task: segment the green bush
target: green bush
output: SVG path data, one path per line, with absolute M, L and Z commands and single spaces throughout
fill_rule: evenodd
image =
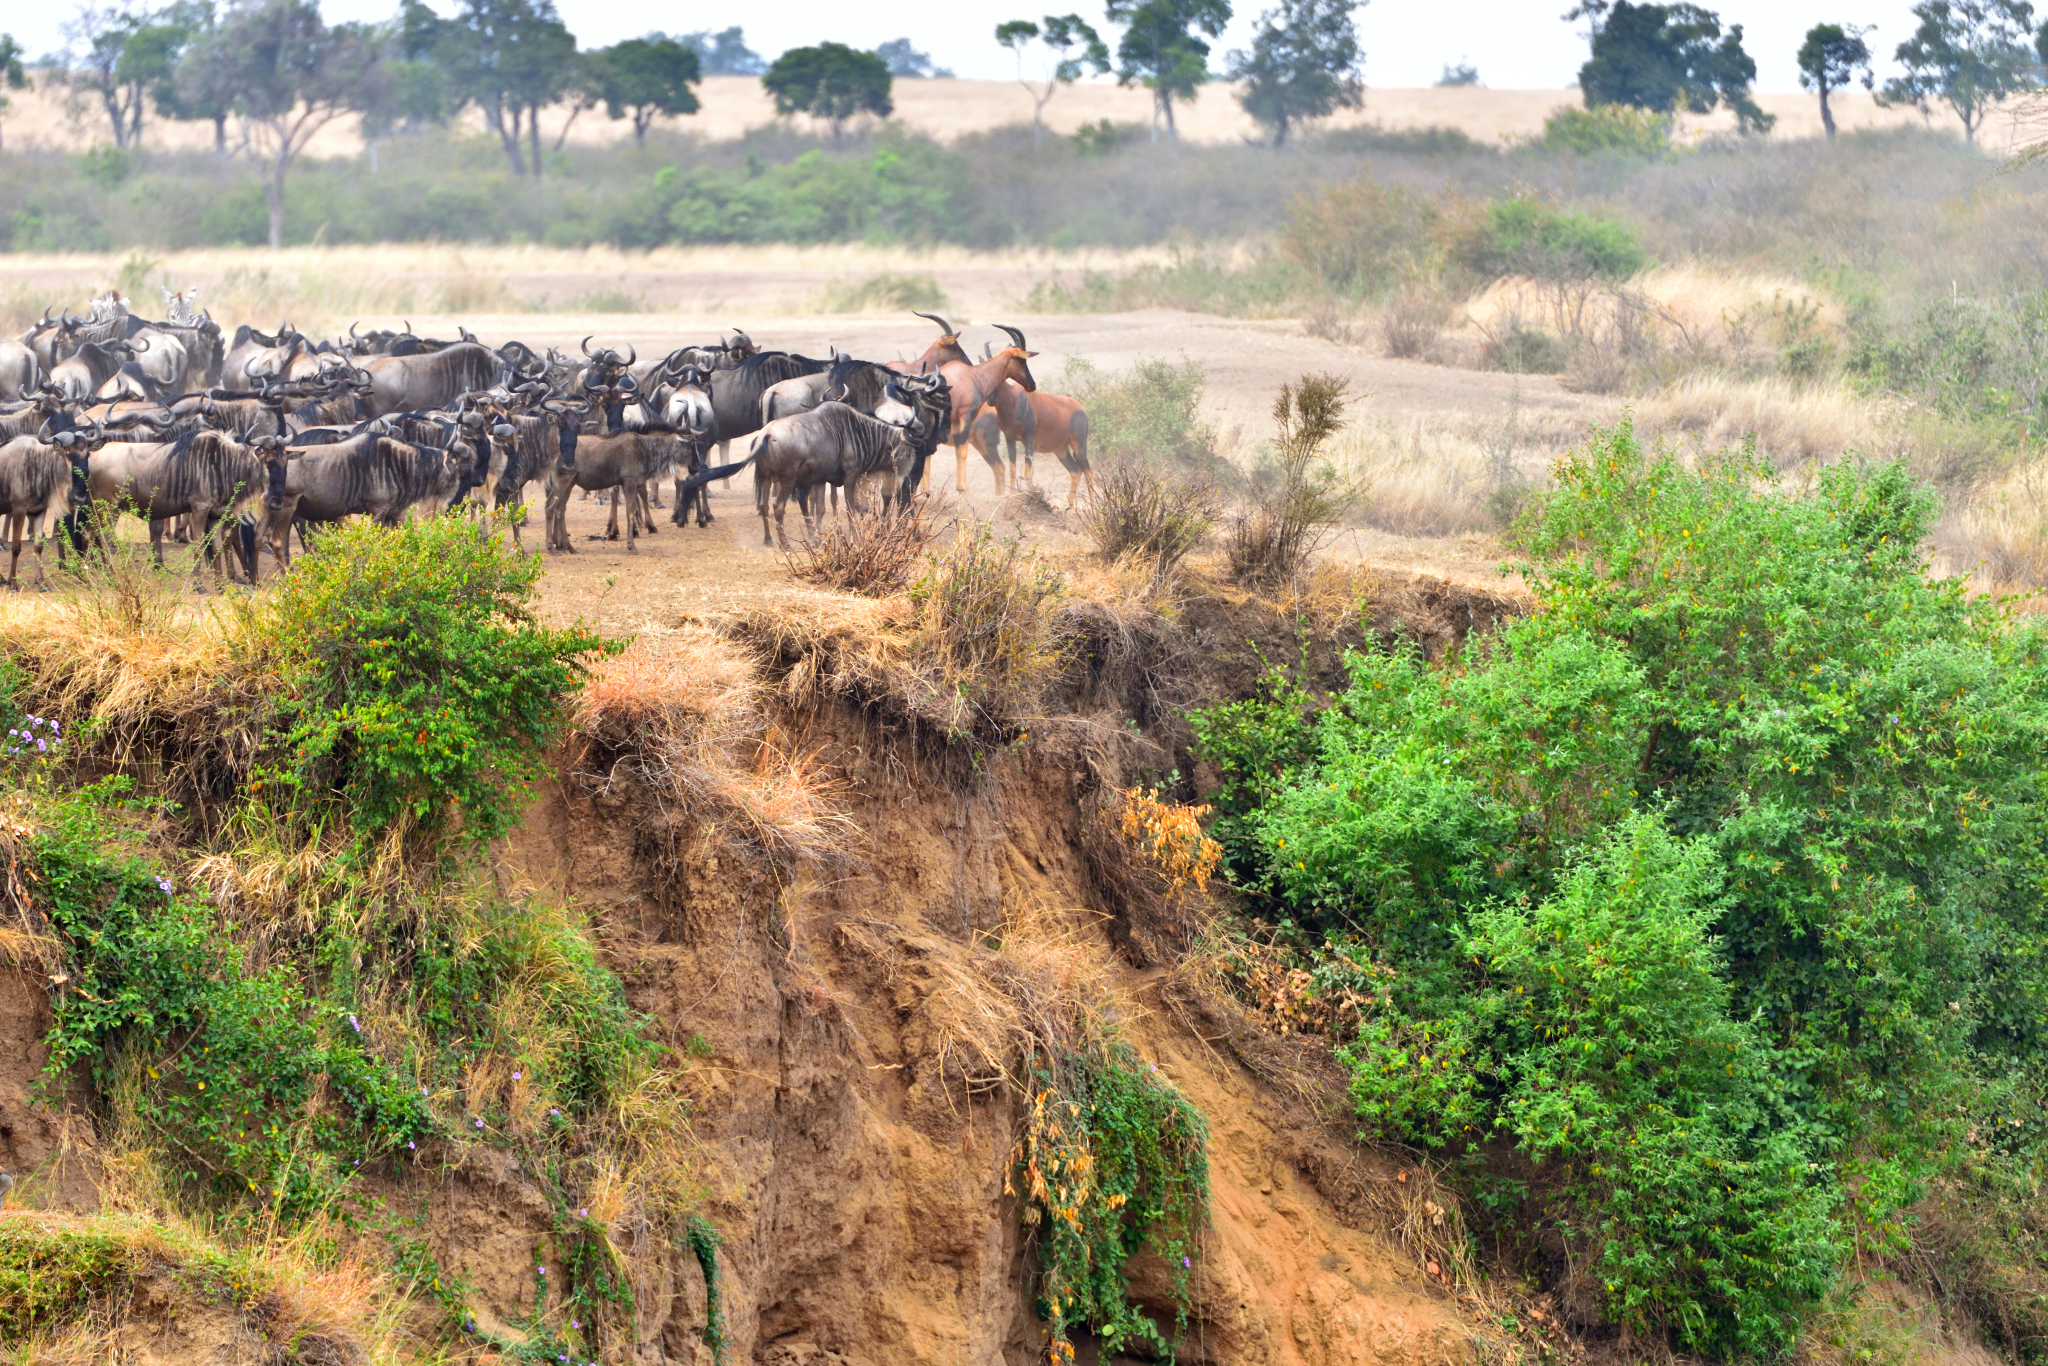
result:
M 1524 194 L 1491 202 L 1458 248 L 1461 263 L 1479 276 L 1525 275 L 1545 279 L 1624 279 L 1641 272 L 1649 263 L 1649 256 L 1636 231 L 1621 222 L 1560 209 Z
M 139 859 L 107 844 L 113 813 L 89 797 L 59 803 L 50 826 L 33 844 L 33 876 L 48 923 L 66 942 L 66 981 L 54 997 L 45 1084 L 60 1090 L 70 1069 L 81 1066 L 103 1092 L 132 1086 L 137 1119 L 171 1142 L 182 1177 L 218 1194 L 252 1193 L 296 1215 L 323 1205 L 356 1163 L 390 1154 L 429 1136 L 434 1126 L 416 1078 L 368 1056 L 359 1035 L 349 1036 L 347 1010 L 310 999 L 301 972 L 288 963 L 250 972 L 213 911 L 184 895 Z M 323 1080 L 331 1084 L 346 1108 L 312 1106 Z
M 1558 109 L 1546 118 L 1542 134 L 1536 140 L 1537 145 L 1547 150 L 1568 152 L 1580 155 L 1614 154 L 1651 160 L 1666 156 L 1671 152 L 1672 115 L 1619 104 L 1605 104 L 1594 108 L 1568 107 Z
M 1445 1149 L 1511 1238 L 1562 1233 L 1573 1267 L 1593 1267 L 1613 1319 L 1722 1357 L 1781 1351 L 1851 1245 L 1911 1222 L 1903 1211 L 1937 1173 L 2005 1171 L 2022 1184 L 2038 1155 L 2044 1009 L 2042 804 L 2048 691 L 2041 631 L 1927 573 L 1920 552 L 1934 504 L 1899 466 L 1833 465 L 1807 494 L 1785 493 L 1749 451 L 1687 464 L 1643 451 L 1625 423 L 1569 458 L 1520 522 L 1536 610 L 1446 669 L 1406 651 L 1352 658 L 1349 689 L 1298 731 L 1299 694 L 1196 718 L 1253 883 L 1348 959 L 1369 948 L 1393 975 L 1389 998 L 1346 1044 L 1361 1114 L 1378 1133 Z
M 1023 1135 L 1013 1157 L 1009 1188 L 1023 1199 L 1024 1222 L 1035 1234 L 1039 1265 L 1038 1314 L 1047 1324 L 1055 1358 L 1072 1358 L 1071 1331 L 1082 1324 L 1094 1332 L 1106 1356 L 1136 1346 L 1171 1362 L 1175 1343 L 1132 1301 L 1124 1273 L 1128 1258 L 1150 1249 L 1169 1267 L 1176 1303 L 1176 1339 L 1191 1310 L 1192 1267 L 1208 1197 L 1207 1126 L 1200 1112 L 1126 1045 L 1112 1043 L 1096 1051 L 1069 1053 L 1047 1062 L 1031 1076 Z
M 366 833 L 409 821 L 429 839 L 456 830 L 477 843 L 496 838 L 518 817 L 526 785 L 563 725 L 563 701 L 580 680 L 583 661 L 611 647 L 581 628 L 558 630 L 539 626 L 530 604 L 541 563 L 518 553 L 486 520 L 439 516 L 388 529 L 365 521 L 334 528 L 282 580 L 269 606 L 269 630 L 281 646 L 286 763 L 275 776 L 315 808 L 339 799 L 355 829 Z
M 1200 399 L 1207 380 L 1202 362 L 1190 360 L 1140 359 L 1127 371 L 1106 374 L 1081 357 L 1068 360 L 1061 382 L 1062 390 L 1078 400 L 1088 410 L 1091 458 L 1098 461 L 1129 459 L 1217 472 L 1222 465 L 1216 429 L 1200 416 Z

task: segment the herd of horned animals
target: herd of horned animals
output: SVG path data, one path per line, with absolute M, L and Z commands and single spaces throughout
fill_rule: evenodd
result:
M 999 325 L 1010 345 L 985 344 L 977 362 L 944 317 L 920 312 L 940 333 L 915 360 L 868 362 L 835 350 L 827 360 L 761 348 L 743 331 L 647 358 L 582 341 L 580 358 L 511 341 L 492 348 L 461 327 L 455 340 L 420 337 L 407 325 L 315 342 L 284 322 L 268 335 L 244 323 L 227 337 L 191 292 L 164 291 L 165 319 L 144 320 L 114 293 L 94 300 L 82 316 L 50 309 L 18 339 L 0 338 L 0 518 L 9 551 L 6 585 L 18 589 L 22 546 L 34 547 L 36 585 L 45 586 L 44 542 L 83 553 L 121 511 L 145 518 L 159 565 L 164 537 L 199 542 L 193 582 L 256 581 L 264 548 L 280 570 L 289 564 L 291 544 L 351 515 L 391 525 L 416 512 L 438 513 L 475 494 L 499 510 L 525 507 L 528 485 L 540 485 L 547 550 L 573 554 L 564 514 L 574 491 L 610 495 L 612 536 L 634 551 L 661 504 L 657 480 L 673 478 L 673 523 L 711 522 L 707 485 L 753 466 L 764 544 L 787 544 L 783 514 L 793 498 L 811 528 L 844 490 L 847 515 L 881 515 L 908 503 L 940 444 L 955 447 L 957 489 L 965 493 L 970 448 L 989 464 L 998 494 L 1031 482 L 1035 454 L 1049 450 L 1069 473 L 1068 506 L 1083 484 L 1092 496 L 1087 413 L 1074 399 L 1038 391 L 1022 331 Z M 744 440 L 745 457 L 728 463 L 732 443 Z

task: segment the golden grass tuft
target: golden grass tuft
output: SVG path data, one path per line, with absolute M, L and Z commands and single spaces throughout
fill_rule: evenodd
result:
M 744 655 L 706 629 L 692 627 L 670 638 L 641 638 L 621 654 L 596 666 L 577 700 L 573 725 L 590 747 L 577 765 L 587 783 L 601 792 L 626 775 L 711 828 L 716 838 L 735 835 L 780 863 L 836 860 L 856 829 L 832 801 L 833 781 L 816 754 L 805 751 L 771 716 L 767 694 Z

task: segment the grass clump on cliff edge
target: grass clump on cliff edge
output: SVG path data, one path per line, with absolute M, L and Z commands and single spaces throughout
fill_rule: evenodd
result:
M 2031 1202 L 2048 1071 L 2042 830 L 2048 671 L 2040 628 L 1927 573 L 1921 549 L 1934 502 L 1899 466 L 1834 465 L 1805 493 L 1786 492 L 1748 451 L 1689 466 L 1642 449 L 1625 423 L 1569 458 L 1520 524 L 1536 611 L 1444 668 L 1406 651 L 1350 658 L 1350 688 L 1322 709 L 1292 690 L 1203 718 L 1203 748 L 1222 770 L 1233 866 L 1299 931 L 1308 959 L 1370 964 L 1374 997 L 1338 1039 L 1366 1131 L 1443 1153 L 1507 1261 L 1617 1324 L 1719 1358 L 1786 1350 L 1851 1255 L 1895 1256 L 1929 1233 L 1928 1192 L 1989 1185 Z M 2038 1295 L 2013 1293 L 1998 1313 L 2035 1324 Z M 2041 1261 L 2017 1245 L 1975 1260 L 2008 1267 Z

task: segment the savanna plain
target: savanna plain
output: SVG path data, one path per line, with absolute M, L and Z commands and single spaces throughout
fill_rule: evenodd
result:
M 2037 595 L 2048 588 L 2048 169 L 1988 145 L 1846 101 L 1834 141 L 1787 122 L 1767 138 L 1613 112 L 1549 118 L 1564 92 L 1404 91 L 1275 152 L 1225 127 L 1155 144 L 1123 104 L 1050 130 L 944 112 L 825 137 L 782 122 L 562 141 L 547 180 L 513 180 L 473 129 L 324 148 L 300 167 L 283 247 L 264 249 L 261 197 L 203 146 L 154 146 L 115 162 L 48 135 L 0 161 L 0 320 L 11 335 L 112 291 L 146 315 L 183 290 L 221 322 L 346 344 L 353 329 L 650 358 L 743 334 L 761 348 L 908 362 L 951 334 L 973 363 L 1015 344 L 1036 386 L 1086 409 L 1087 461 L 939 446 L 922 493 L 855 517 L 819 500 L 768 545 L 749 471 L 706 486 L 711 522 L 682 524 L 673 486 L 636 542 L 607 538 L 611 495 L 562 494 L 564 544 L 478 493 L 447 513 L 338 524 L 221 592 L 190 544 L 153 566 L 142 520 L 102 506 L 86 551 L 52 528 L 46 589 L 0 597 L 0 1342 L 22 1361 L 572 1362 L 1192 1361 L 1520 1366 L 1708 1359 L 2020 1366 L 2047 1355 L 2048 655 Z

